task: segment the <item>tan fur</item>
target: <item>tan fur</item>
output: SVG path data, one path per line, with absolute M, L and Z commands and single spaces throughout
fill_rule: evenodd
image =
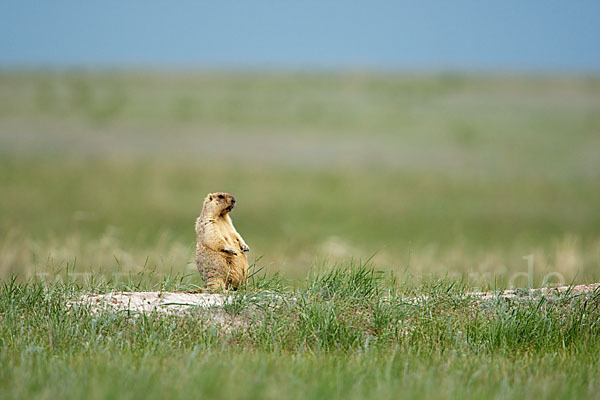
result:
M 248 264 L 245 252 L 249 251 L 249 248 L 233 226 L 229 213 L 234 206 L 235 198 L 228 193 L 218 192 L 207 195 L 204 201 L 201 214 L 196 221 L 195 228 L 197 240 L 196 251 L 196 264 L 208 289 L 212 291 L 217 291 L 230 289 L 236 289 L 245 282 L 248 271 Z

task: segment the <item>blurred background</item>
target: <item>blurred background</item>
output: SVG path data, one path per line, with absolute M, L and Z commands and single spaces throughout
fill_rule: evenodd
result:
M 600 280 L 600 23 L 600 4 L 594 1 L 546 2 L 527 0 L 492 3 L 473 1 L 360 1 L 220 2 L 106 1 L 99 3 L 72 1 L 37 2 L 8 0 L 0 3 L 0 278 L 65 272 L 111 277 L 118 273 L 189 274 L 190 279 L 199 280 L 193 257 L 195 221 L 207 192 L 228 191 L 239 199 L 231 218 L 251 248 L 250 260 L 270 273 L 279 272 L 295 285 L 315 266 L 371 259 L 377 268 L 414 281 L 433 276 L 467 280 L 472 285 L 486 287 Z

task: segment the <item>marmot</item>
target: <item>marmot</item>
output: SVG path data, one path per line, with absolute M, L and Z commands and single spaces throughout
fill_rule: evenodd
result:
M 231 194 L 220 192 L 210 194 L 205 198 L 200 216 L 196 219 L 195 228 L 197 241 L 196 250 L 196 263 L 208 290 L 213 291 L 232 289 L 236 289 L 246 281 L 248 270 L 248 264 L 245 252 L 250 250 L 242 238 L 234 228 L 229 213 L 234 208 L 235 198 Z

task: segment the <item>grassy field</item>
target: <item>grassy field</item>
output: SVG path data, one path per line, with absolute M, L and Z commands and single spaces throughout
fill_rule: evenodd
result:
M 190 398 L 350 398 L 525 398 L 598 398 L 600 370 L 598 355 L 600 348 L 600 291 L 583 296 L 566 295 L 553 299 L 493 300 L 482 302 L 464 295 L 464 286 L 444 281 L 431 281 L 418 288 L 410 288 L 361 265 L 311 274 L 304 288 L 291 291 L 275 279 L 256 279 L 247 290 L 235 294 L 232 303 L 225 307 L 226 319 L 216 324 L 203 310 L 193 310 L 183 315 L 144 314 L 110 311 L 91 312 L 88 306 L 65 307 L 65 301 L 78 294 L 106 290 L 106 285 L 80 285 L 71 281 L 51 284 L 6 282 L 0 287 L 0 366 L 0 395 L 4 398 Z M 166 283 L 164 290 L 183 289 L 177 282 Z M 289 296 L 273 302 L 273 292 Z M 131 282 L 117 288 L 131 288 Z
M 82 71 L 0 72 L 0 397 L 134 398 L 196 395 L 247 398 L 482 397 L 508 398 L 596 397 L 600 384 L 597 298 L 478 306 L 460 295 L 466 290 L 600 281 L 600 79 L 596 77 L 417 75 L 346 73 L 263 73 Z M 280 277 L 262 285 L 271 290 L 295 294 L 305 302 L 245 318 L 253 323 L 226 332 L 208 325 L 197 313 L 181 317 L 158 315 L 143 317 L 64 309 L 64 299 L 76 294 L 117 289 L 185 290 L 202 284 L 193 260 L 194 222 L 207 192 L 228 191 L 239 199 L 231 218 L 251 248 L 250 259 L 265 274 Z M 369 259 L 380 275 L 357 282 L 348 266 Z M 402 296 L 424 295 L 431 299 L 417 307 L 401 300 Z M 343 271 L 329 284 L 310 271 Z M 232 316 L 254 306 L 242 303 Z

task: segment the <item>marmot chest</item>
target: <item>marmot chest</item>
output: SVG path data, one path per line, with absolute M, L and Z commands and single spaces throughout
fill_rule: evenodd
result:
M 220 218 L 215 221 L 215 226 L 220 234 L 227 243 L 229 245 L 233 247 L 237 248 L 233 235 L 232 228 L 228 221 L 224 218 Z

